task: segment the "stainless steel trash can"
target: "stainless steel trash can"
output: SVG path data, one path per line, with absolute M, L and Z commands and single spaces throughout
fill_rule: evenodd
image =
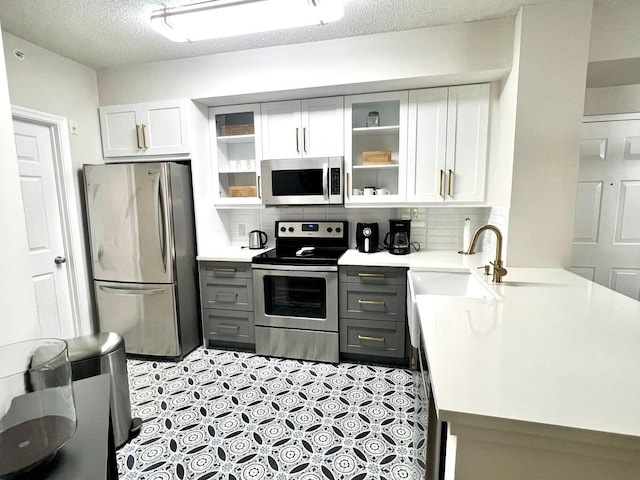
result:
M 111 377 L 111 396 L 110 401 L 111 419 L 115 448 L 120 447 L 138 431 L 141 423 L 139 419 L 132 419 L 124 339 L 118 334 L 111 331 L 95 334 L 77 337 L 67 340 L 73 380 L 78 380 L 102 374 L 109 373 Z

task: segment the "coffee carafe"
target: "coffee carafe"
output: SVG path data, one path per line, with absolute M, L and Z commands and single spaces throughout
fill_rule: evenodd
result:
M 389 232 L 385 236 L 384 244 L 391 254 L 398 255 L 410 254 L 410 220 L 401 220 L 391 219 Z

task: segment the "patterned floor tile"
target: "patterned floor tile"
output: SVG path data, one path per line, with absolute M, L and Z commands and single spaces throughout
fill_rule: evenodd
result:
M 209 479 L 232 480 L 389 480 L 420 479 L 424 477 L 423 457 L 426 426 L 422 420 L 424 407 L 415 396 L 412 373 L 403 369 L 347 363 L 337 365 L 263 357 L 254 354 L 198 348 L 180 362 L 127 360 L 133 415 L 143 419 L 141 434 L 120 448 L 117 453 L 119 475 L 122 480 L 204 480 Z

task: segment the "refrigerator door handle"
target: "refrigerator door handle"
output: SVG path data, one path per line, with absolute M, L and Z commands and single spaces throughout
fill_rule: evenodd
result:
M 160 248 L 162 259 L 162 272 L 166 274 L 168 261 L 168 238 L 170 234 L 168 231 L 168 211 L 167 213 L 168 203 L 165 198 L 166 190 L 162 188 L 162 175 L 158 173 L 157 192 L 157 201 L 156 208 L 158 211 L 158 232 Z
M 110 287 L 103 285 L 99 286 L 100 290 L 110 293 L 121 295 L 133 295 L 137 296 L 142 295 L 153 295 L 162 294 L 164 291 L 164 289 L 132 289 L 126 288 Z

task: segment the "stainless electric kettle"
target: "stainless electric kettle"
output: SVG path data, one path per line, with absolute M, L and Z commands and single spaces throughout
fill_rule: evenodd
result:
M 254 230 L 249 233 L 249 249 L 261 249 L 265 248 L 267 244 L 268 238 L 267 234 L 263 231 L 258 230 Z

